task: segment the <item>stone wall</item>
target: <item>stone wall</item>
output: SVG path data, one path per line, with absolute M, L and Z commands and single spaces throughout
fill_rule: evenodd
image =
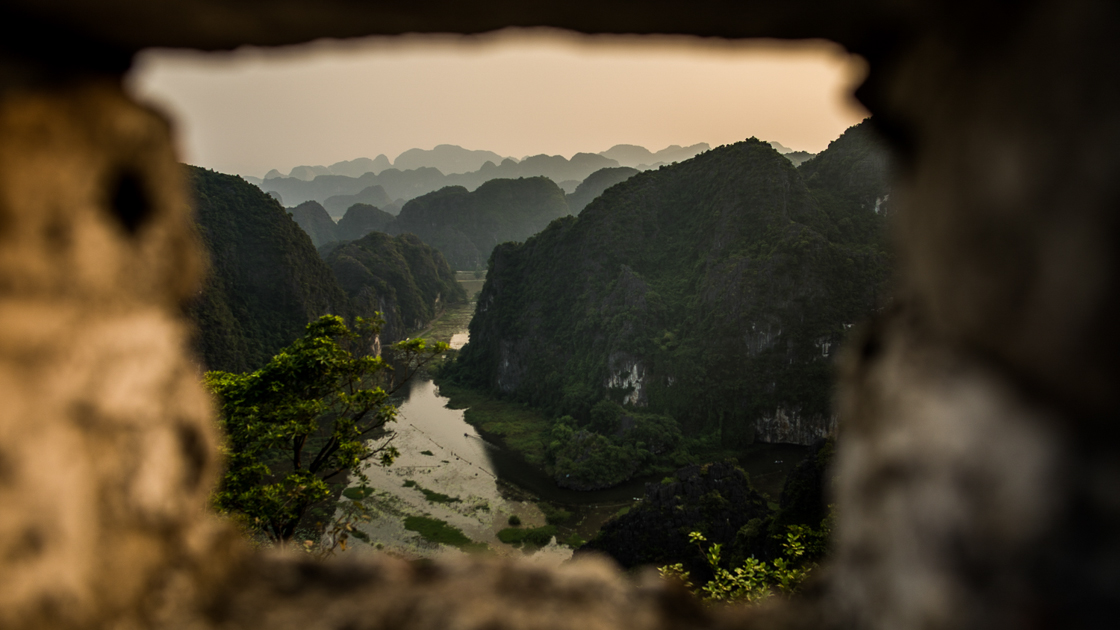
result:
M 12 0 L 0 8 L 0 377 L 0 628 L 711 628 L 1110 628 L 1120 585 L 1120 465 L 1117 455 L 1120 214 L 1120 66 L 1120 6 L 1104 0 L 834 2 L 755 0 L 736 3 L 603 1 L 399 4 L 330 0 L 212 2 L 208 0 Z M 133 51 L 152 44 L 217 49 L 242 43 L 289 44 L 320 37 L 419 31 L 479 32 L 507 25 L 552 25 L 587 32 L 658 32 L 730 37 L 826 37 L 867 57 L 871 72 L 858 93 L 903 164 L 891 201 L 898 225 L 900 268 L 895 305 L 846 349 L 839 397 L 838 526 L 834 563 L 804 600 L 761 611 L 708 611 L 657 582 L 631 582 L 597 563 L 552 571 L 482 560 L 420 565 L 386 558 L 362 564 L 314 564 L 255 553 L 205 511 L 218 466 L 213 416 L 186 348 L 182 303 L 198 290 L 201 265 L 166 121 L 125 98 L 119 84 Z

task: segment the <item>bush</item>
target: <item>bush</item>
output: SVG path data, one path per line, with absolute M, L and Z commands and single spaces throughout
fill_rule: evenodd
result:
M 562 543 L 573 549 L 576 549 L 584 545 L 587 541 L 584 539 L 577 533 L 573 533 L 567 540 Z
M 547 546 L 556 533 L 556 527 L 551 525 L 547 525 L 539 528 L 507 528 L 498 532 L 498 537 L 501 542 L 515 546 L 524 543 L 532 544 L 539 547 Z
M 786 596 L 794 595 L 816 564 L 805 561 L 809 541 L 815 541 L 827 538 L 827 531 L 817 531 L 802 525 L 791 525 L 788 530 L 782 542 L 783 555 L 770 563 L 749 556 L 741 566 L 728 570 L 721 566 L 722 545 L 716 542 L 706 548 L 700 543 L 707 543 L 706 538 L 698 532 L 691 532 L 689 536 L 691 542 L 697 545 L 715 575 L 712 579 L 697 589 L 681 563 L 660 567 L 659 572 L 663 578 L 678 580 L 687 588 L 707 600 L 723 602 L 757 602 L 765 599 L 776 592 Z
M 546 522 L 550 525 L 559 525 L 565 523 L 571 516 L 570 512 L 561 508 L 557 508 L 546 502 L 540 502 L 537 507 L 545 514 Z
M 426 540 L 437 543 L 457 547 L 465 551 L 482 551 L 487 549 L 485 544 L 473 542 L 463 532 L 441 520 L 427 517 L 415 516 L 408 516 L 404 523 L 406 529 L 417 533 Z
M 521 519 L 516 515 L 511 515 L 508 520 L 508 524 L 515 527 L 521 525 Z

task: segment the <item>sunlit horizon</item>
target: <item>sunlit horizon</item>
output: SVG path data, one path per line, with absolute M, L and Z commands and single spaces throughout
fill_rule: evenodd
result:
M 273 168 L 285 174 L 297 165 L 322 165 L 383 154 L 392 160 L 405 150 L 450 144 L 516 158 L 539 154 L 558 155 L 604 151 L 617 144 L 635 144 L 656 152 L 670 145 L 727 144 L 751 137 L 778 142 L 791 149 L 818 152 L 868 113 L 849 95 L 864 75 L 864 62 L 833 43 L 760 41 L 739 43 L 694 38 L 578 36 L 557 31 L 519 30 L 480 37 L 426 36 L 321 42 L 277 49 L 248 48 L 224 54 L 152 49 L 141 54 L 127 80 L 130 90 L 174 118 L 181 160 L 218 171 L 260 177 Z

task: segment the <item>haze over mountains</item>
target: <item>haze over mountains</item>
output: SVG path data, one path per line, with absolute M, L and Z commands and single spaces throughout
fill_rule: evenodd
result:
M 645 170 L 688 159 L 711 148 L 705 142 L 685 147 L 673 145 L 656 152 L 634 145 L 618 145 L 599 153 L 577 153 L 570 157 L 541 154 L 519 158 L 505 157 L 491 151 L 466 149 L 455 145 L 439 145 L 430 150 L 412 149 L 404 152 L 391 162 L 385 155 L 340 162 L 327 166 L 296 166 L 286 176 L 274 168 L 262 179 L 250 177 L 243 178 L 280 197 L 284 206 L 293 207 L 311 200 L 319 201 L 337 221 L 352 203 L 368 203 L 394 214 L 398 213 L 406 201 L 448 186 L 462 186 L 472 190 L 493 179 L 514 179 L 522 177 L 547 177 L 567 192 L 574 192 L 578 185 L 592 173 L 605 168 L 627 167 Z
M 498 166 L 507 159 L 518 163 L 526 160 L 561 157 L 544 155 L 526 156 L 519 159 L 484 150 L 472 150 L 449 144 L 441 144 L 430 150 L 414 148 L 404 152 L 391 162 L 383 153 L 373 159 L 363 158 L 339 162 L 328 166 L 296 166 L 286 175 L 275 169 L 268 172 L 263 179 L 245 176 L 246 180 L 259 185 L 266 180 L 286 177 L 309 181 L 320 175 L 337 175 L 356 177 L 369 173 L 378 174 L 393 167 L 403 171 L 428 167 L 438 169 L 445 175 L 469 173 L 480 170 L 488 161 Z M 621 144 L 596 154 L 579 153 L 575 155 L 597 155 L 616 161 L 618 166 L 627 166 L 644 170 L 673 162 L 686 160 L 711 148 L 707 143 L 700 143 L 685 147 L 672 145 L 654 153 L 641 146 Z M 783 153 L 792 151 L 784 147 L 776 148 Z
M 418 167 L 404 172 L 395 166 L 378 172 L 370 171 L 358 177 L 322 173 L 309 180 L 298 177 L 273 177 L 262 181 L 261 187 L 283 203 L 286 199 L 289 212 L 310 237 L 316 247 L 358 239 L 372 231 L 394 234 L 415 233 L 425 242 L 443 252 L 453 269 L 468 270 L 484 268 L 494 245 L 507 240 L 521 240 L 541 230 L 551 219 L 577 214 L 603 191 L 644 171 L 653 160 L 686 161 L 708 150 L 705 143 L 687 147 L 671 146 L 655 153 L 636 145 L 617 145 L 599 154 L 578 153 L 570 157 L 539 155 L 516 160 L 505 158 L 497 166 L 491 158 L 501 158 L 492 152 L 467 150 L 453 145 L 440 145 L 429 151 L 414 149 L 399 155 L 394 164 Z M 812 155 L 793 151 L 774 141 L 768 144 L 796 166 Z M 342 171 L 390 162 L 382 155 L 375 160 L 361 159 L 331 166 Z M 501 187 L 503 199 L 475 203 L 467 198 L 486 199 L 481 191 L 500 181 L 509 182 Z M 293 168 L 293 173 L 324 172 L 327 166 Z M 471 168 L 482 163 L 478 170 L 447 175 L 433 164 L 451 171 Z M 434 206 L 442 208 L 432 216 Z
M 430 150 L 412 149 L 404 152 L 391 162 L 385 155 L 339 162 L 328 166 L 296 166 L 286 176 L 274 169 L 263 178 L 243 177 L 248 181 L 259 186 L 290 209 L 311 200 L 318 201 L 335 221 L 339 220 L 353 203 L 370 204 L 394 215 L 398 214 L 407 201 L 449 186 L 460 186 L 473 190 L 492 179 L 514 179 L 524 177 L 548 177 L 570 196 L 592 173 L 610 168 L 624 168 L 642 171 L 690 159 L 710 149 L 706 142 L 684 147 L 673 145 L 656 152 L 634 145 L 618 145 L 599 153 L 577 153 L 569 158 L 557 155 L 533 155 L 518 159 L 483 150 L 471 150 L 453 145 L 439 145 Z M 812 157 L 810 153 L 792 150 L 772 141 L 772 146 L 796 165 Z M 594 196 L 582 199 L 572 211 L 576 212 Z

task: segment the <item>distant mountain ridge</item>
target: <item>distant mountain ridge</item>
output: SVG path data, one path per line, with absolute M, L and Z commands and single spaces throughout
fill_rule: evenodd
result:
M 455 270 L 472 270 L 484 267 L 495 244 L 506 241 L 523 241 L 542 229 L 553 219 L 578 212 L 607 189 L 638 174 L 637 168 L 609 167 L 593 172 L 568 196 L 550 178 L 540 177 L 490 180 L 472 192 L 461 186 L 449 186 L 407 202 L 396 217 L 371 204 L 352 203 L 337 224 L 321 203 L 309 201 L 289 210 L 298 225 L 306 231 L 324 258 L 340 243 L 361 239 L 372 231 L 393 234 L 413 233 L 443 254 Z M 333 196 L 327 201 L 354 200 L 363 196 Z M 381 186 L 373 186 L 362 192 L 372 191 L 387 199 Z
M 327 166 L 296 166 L 286 176 L 274 168 L 264 178 L 248 177 L 243 178 L 269 192 L 276 192 L 292 207 L 310 200 L 320 201 L 332 216 L 337 216 L 352 203 L 364 202 L 386 209 L 386 203 L 368 199 L 332 203 L 330 197 L 356 196 L 371 186 L 380 185 L 391 199 L 403 202 L 448 186 L 463 186 L 472 190 L 492 179 L 546 176 L 559 185 L 574 186 L 594 172 L 602 169 L 622 166 L 644 170 L 689 159 L 711 148 L 707 143 L 700 143 L 685 147 L 674 144 L 655 153 L 636 145 L 618 145 L 598 153 L 577 153 L 568 158 L 558 155 L 533 155 L 518 159 L 483 150 L 471 150 L 448 144 L 439 145 L 430 150 L 411 149 L 400 154 L 392 163 L 382 154 L 375 159 L 360 158 Z
M 665 164 L 687 160 L 711 149 L 707 143 L 699 143 L 686 147 L 672 145 L 654 153 L 643 147 L 635 145 L 617 145 L 598 154 L 617 161 L 619 165 L 644 170 Z
M 446 305 L 463 301 L 466 295 L 455 282 L 443 255 L 411 236 L 393 238 L 379 233 L 351 243 L 330 264 L 343 260 L 339 269 L 347 272 L 343 279 L 315 249 L 323 240 L 338 245 L 340 236 L 390 222 L 395 218 L 368 205 L 355 204 L 337 226 L 318 202 L 309 201 L 288 212 L 274 199 L 241 178 L 195 167 L 184 167 L 193 193 L 196 225 L 210 262 L 210 273 L 200 295 L 188 308 L 195 327 L 194 345 L 204 369 L 242 372 L 258 368 L 277 352 L 302 335 L 308 322 L 324 314 L 367 317 L 380 310 L 387 322 L 381 333 L 382 342 L 393 342 L 430 321 Z
M 571 214 L 564 194 L 554 182 L 544 177 L 497 179 L 486 182 L 472 192 L 462 187 L 448 187 L 412 200 L 406 204 L 389 231 L 396 234 L 411 233 L 443 253 L 453 270 L 484 269 L 492 251 L 500 243 L 514 241 L 521 242 L 542 230 L 553 220 Z
M 350 207 L 358 203 L 370 204 L 386 211 L 393 202 L 381 185 L 372 185 L 353 195 L 337 195 L 327 198 L 322 204 L 325 210 L 333 217 L 341 218 Z

